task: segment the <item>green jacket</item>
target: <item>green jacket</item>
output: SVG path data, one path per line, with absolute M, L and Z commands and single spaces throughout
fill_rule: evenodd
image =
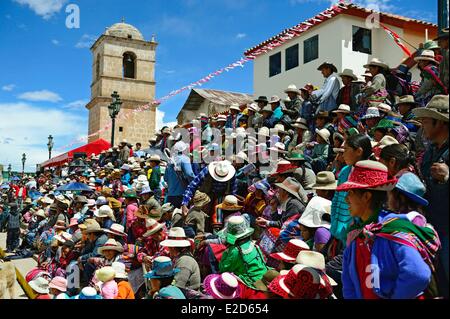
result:
M 261 279 L 269 268 L 266 266 L 261 249 L 250 240 L 238 246 L 230 246 L 223 254 L 219 266 L 220 273 L 226 272 L 230 272 L 238 276 L 248 287 L 254 288 L 254 282 Z M 240 252 L 238 247 L 240 247 L 241 252 Z
M 149 181 L 149 185 L 152 190 L 155 190 L 160 188 L 161 172 L 160 168 L 161 167 L 157 166 L 153 168 L 152 169 L 151 175 Z

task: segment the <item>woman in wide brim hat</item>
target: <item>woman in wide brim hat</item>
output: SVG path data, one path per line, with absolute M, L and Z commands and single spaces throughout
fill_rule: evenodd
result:
M 380 163 L 371 161 L 357 162 L 351 173 L 348 181 L 338 186 L 337 191 L 346 191 L 350 214 L 355 218 L 354 223 L 347 231 L 347 245 L 343 266 L 342 281 L 344 298 L 361 299 L 372 298 L 395 299 L 414 299 L 423 294 L 431 281 L 434 259 L 440 246 L 436 231 L 430 227 L 418 227 L 412 224 L 406 215 L 384 210 L 383 207 L 386 202 L 386 192 L 394 188 L 397 180 L 389 177 L 387 167 Z M 372 268 L 377 270 L 380 279 L 376 287 L 366 289 L 360 289 L 360 283 L 367 277 L 358 270 L 357 256 L 362 253 L 367 254 Z M 403 289 L 395 284 L 400 277 L 408 289 Z M 371 245 L 367 246 L 362 244 L 370 240 Z M 414 265 L 414 271 L 410 271 L 410 265 Z M 422 250 L 422 254 L 418 254 L 418 250 Z M 381 265 L 389 265 L 389 267 L 381 267 Z

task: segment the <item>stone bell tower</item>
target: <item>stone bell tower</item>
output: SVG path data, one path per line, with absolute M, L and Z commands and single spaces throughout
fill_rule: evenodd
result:
M 98 38 L 91 48 L 93 59 L 92 69 L 91 100 L 86 106 L 89 111 L 89 135 L 102 129 L 112 121 L 107 110 L 112 101 L 111 94 L 116 90 L 123 102 L 118 118 L 124 112 L 129 112 L 154 100 L 155 96 L 155 52 L 157 44 L 153 38 L 149 41 L 145 41 L 140 31 L 133 26 L 122 22 L 113 25 L 106 29 L 105 33 Z M 126 120 L 116 119 L 114 146 L 124 139 L 133 144 L 140 142 L 145 147 L 149 139 L 154 135 L 156 120 L 156 106 L 151 106 L 150 108 L 132 115 Z M 111 138 L 111 128 L 89 138 L 89 143 L 100 138 L 110 142 Z

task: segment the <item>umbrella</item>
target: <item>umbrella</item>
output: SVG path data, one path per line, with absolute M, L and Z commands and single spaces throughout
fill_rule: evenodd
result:
M 87 191 L 92 192 L 93 190 L 87 185 L 83 183 L 75 182 L 67 184 L 66 184 L 56 189 L 58 191 Z
M 0 187 L 0 189 L 10 189 L 10 186 L 7 184 L 2 184 Z
M 19 181 L 22 179 L 18 178 L 20 177 L 14 176 L 9 180 L 14 181 Z

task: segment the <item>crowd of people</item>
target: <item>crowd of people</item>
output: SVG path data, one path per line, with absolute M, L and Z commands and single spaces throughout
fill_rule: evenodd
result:
M 212 116 L 204 114 L 186 125 L 173 128 L 165 127 L 151 140 L 149 153 L 125 141 L 107 151 L 55 168 L 46 168 L 36 177 L 24 176 L 1 188 L 0 229 L 7 232 L 8 259 L 37 255 L 38 266 L 25 276 L 38 299 L 327 299 L 422 299 L 448 297 L 448 192 L 449 166 L 448 143 L 449 108 L 448 83 L 448 29 L 442 31 L 437 41 L 428 41 L 414 58 L 421 73 L 421 83 L 412 83 L 409 68 L 403 64 L 393 69 L 379 59 L 372 59 L 365 67 L 364 81 L 349 68 L 339 72 L 332 62 L 324 62 L 318 69 L 326 79 L 321 88 L 308 84 L 301 88 L 291 84 L 285 91 L 286 98 L 262 96 L 247 105 L 231 105 L 229 112 Z M 175 130 L 184 126 L 191 138 L 186 142 Z M 221 132 L 218 142 L 213 132 Z

